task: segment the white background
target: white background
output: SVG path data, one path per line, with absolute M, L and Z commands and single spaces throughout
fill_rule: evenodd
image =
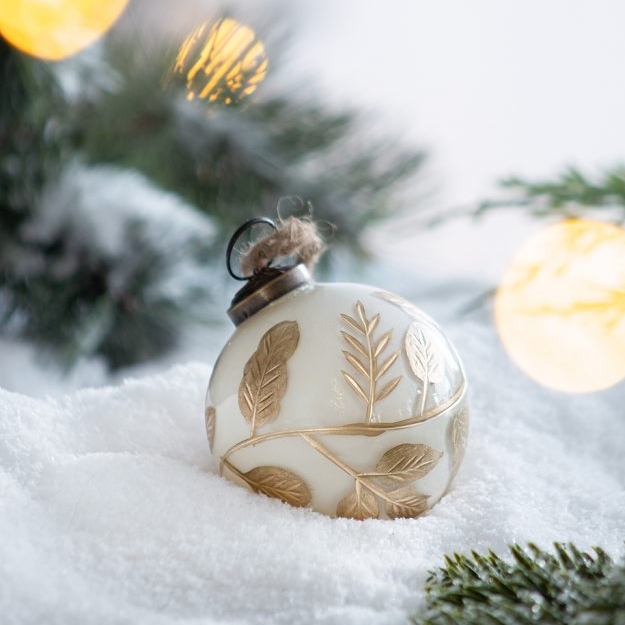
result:
M 295 48 L 296 62 L 315 76 L 320 88 L 331 92 L 333 101 L 373 109 L 388 127 L 429 150 L 431 157 L 423 185 L 425 191 L 436 190 L 419 208 L 465 205 L 494 194 L 494 181 L 511 174 L 542 178 L 558 173 L 565 165 L 577 165 L 595 173 L 622 160 L 625 137 L 625 39 L 623 35 L 625 3 L 614 0 L 474 0 L 470 2 L 458 0 L 376 0 L 298 0 L 298 35 Z M 408 236 L 399 248 L 405 252 L 415 248 L 414 236 L 427 261 L 418 265 L 443 267 L 449 274 L 482 271 L 494 278 L 500 273 L 511 253 L 533 228 L 517 217 L 495 218 L 478 229 L 455 225 L 440 232 Z

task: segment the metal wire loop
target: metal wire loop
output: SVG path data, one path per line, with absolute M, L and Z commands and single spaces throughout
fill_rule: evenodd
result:
M 234 272 L 232 268 L 231 261 L 232 254 L 236 243 L 242 234 L 253 227 L 254 225 L 263 224 L 271 226 L 275 230 L 277 230 L 277 225 L 273 220 L 267 217 L 255 217 L 242 224 L 233 234 L 228 244 L 226 255 L 226 264 L 228 272 L 235 280 L 244 281 L 251 279 L 254 275 L 245 276 L 239 275 Z

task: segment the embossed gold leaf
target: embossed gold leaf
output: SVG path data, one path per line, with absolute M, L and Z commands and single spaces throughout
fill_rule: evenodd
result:
M 381 320 L 379 312 L 368 319 L 363 303 L 358 300 L 356 304 L 357 319 L 347 314 L 340 314 L 341 318 L 358 337 L 345 330 L 340 331 L 347 343 L 356 353 L 343 350 L 343 354 L 345 358 L 355 371 L 356 375 L 345 371 L 341 371 L 346 382 L 356 394 L 366 405 L 365 422 L 371 422 L 375 404 L 388 396 L 397 386 L 401 379 L 400 375 L 384 383 L 381 379 L 395 363 L 399 355 L 398 350 L 382 360 L 382 354 L 389 344 L 392 336 L 392 329 L 384 333 L 376 340 L 373 335 Z
M 213 447 L 215 431 L 216 412 L 214 406 L 207 406 L 205 410 L 205 422 L 206 432 L 210 450 L 212 451 Z
M 405 342 L 405 348 L 410 367 L 416 377 L 426 383 L 430 382 L 433 383 L 441 382 L 444 378 L 444 366 L 443 359 L 436 345 L 431 339 L 429 335 L 429 329 L 416 322 L 412 322 L 406 333 Z
M 469 410 L 466 406 L 454 417 L 450 424 L 450 433 L 452 452 L 452 465 L 450 479 L 451 483 L 458 471 L 466 450 L 468 436 L 469 414 Z
M 283 468 L 272 466 L 259 466 L 243 474 L 244 478 L 254 492 L 261 493 L 273 498 L 277 498 L 293 506 L 300 507 L 306 507 L 311 501 L 312 497 L 309 489 L 304 480 L 294 473 Z
M 392 336 L 392 330 L 389 330 L 380 338 L 376 344 L 374 352 L 374 356 L 377 357 L 387 346 Z
M 371 492 L 361 487 L 358 492 L 354 492 L 341 499 L 338 504 L 336 512 L 337 516 L 359 520 L 371 518 L 377 518 L 379 514 L 379 507 L 375 496 Z
M 396 351 L 381 365 L 379 370 L 376 375 L 376 380 L 380 379 L 387 371 L 396 361 L 399 355 L 399 351 Z
M 349 325 L 355 330 L 360 333 L 365 333 L 365 329 L 359 322 L 349 315 L 345 314 L 340 314 L 341 318 Z
M 426 511 L 427 507 L 427 500 L 428 496 L 420 493 L 412 486 L 407 486 L 385 493 L 390 501 L 385 501 L 385 512 L 389 519 L 404 518 L 416 518 Z
M 263 336 L 256 351 L 246 363 L 242 380 L 239 388 L 238 399 L 239 407 L 243 415 L 251 426 L 251 436 L 255 434 L 256 429 L 274 420 L 279 413 L 280 401 L 286 391 L 288 377 L 286 363 L 297 347 L 299 339 L 299 328 L 296 321 L 283 321 L 270 328 Z
M 347 361 L 359 371 L 362 375 L 366 377 L 368 376 L 368 372 L 364 364 L 356 357 L 347 351 L 343 350 L 343 354 Z
M 368 357 L 368 351 L 366 347 L 359 341 L 355 337 L 344 331 L 341 332 L 341 333 L 348 344 L 355 349 L 362 355 L 366 358 Z
M 405 482 L 421 478 L 430 472 L 437 464 L 443 454 L 429 446 L 424 444 L 418 444 L 404 443 L 391 448 L 382 455 L 375 468 L 375 477 L 379 477 L 383 483 L 391 485 L 397 482 Z
M 366 404 L 370 401 L 365 392 L 357 381 L 351 375 L 344 371 L 341 372 L 347 382 L 352 388 L 356 393 L 357 395 L 363 399 Z
M 394 378 L 384 386 L 381 390 L 376 393 L 375 397 L 375 401 L 379 401 L 383 399 L 389 395 L 396 387 L 399 383 L 401 379 L 401 376 L 396 376 L 398 377 Z
M 368 324 L 368 333 L 372 335 L 373 332 L 377 327 L 379 323 L 380 319 L 380 314 L 376 313 L 371 319 Z

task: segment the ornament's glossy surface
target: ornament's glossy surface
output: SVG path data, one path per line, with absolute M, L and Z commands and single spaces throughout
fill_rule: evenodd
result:
M 206 410 L 207 434 L 222 475 L 253 490 L 333 516 L 357 518 L 417 517 L 437 502 L 447 490 L 460 465 L 466 445 L 468 422 L 465 373 L 455 350 L 432 319 L 407 300 L 367 285 L 337 283 L 306 285 L 279 298 L 238 326 L 218 359 L 210 381 Z

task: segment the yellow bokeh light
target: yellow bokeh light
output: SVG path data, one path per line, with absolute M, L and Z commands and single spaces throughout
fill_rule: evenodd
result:
M 111 28 L 130 0 L 0 0 L 0 34 L 15 47 L 31 55 L 48 60 L 60 60 L 79 52 Z
M 530 239 L 514 258 L 497 293 L 495 301 L 495 315 L 498 332 L 508 354 L 525 373 L 542 385 L 565 392 L 589 392 L 610 387 L 625 378 L 625 229 L 605 223 L 587 220 L 570 220 L 548 227 Z
M 191 100 L 198 98 L 225 104 L 232 104 L 253 93 L 266 76 L 268 64 L 264 46 L 252 29 L 230 18 L 224 18 L 209 28 L 207 23 L 202 24 L 187 37 L 180 48 L 173 71 L 186 76 L 187 98 Z

